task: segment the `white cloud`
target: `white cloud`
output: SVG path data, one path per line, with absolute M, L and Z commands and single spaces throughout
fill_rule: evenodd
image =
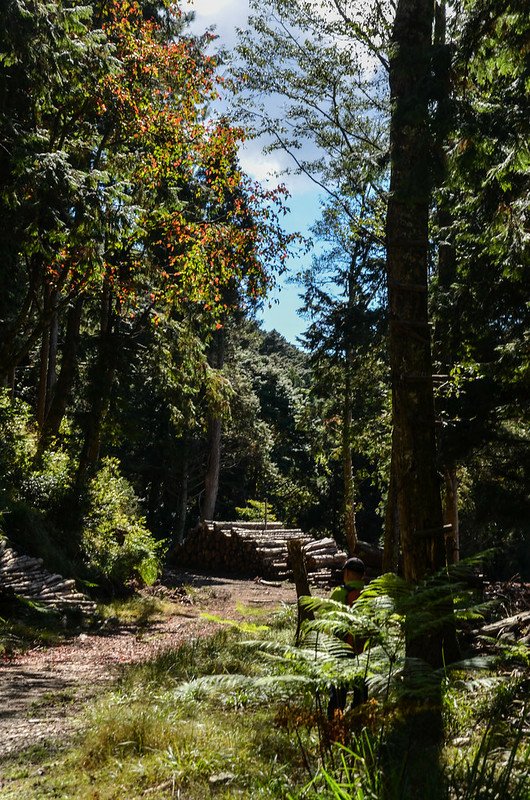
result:
M 236 39 L 236 27 L 245 27 L 248 19 L 248 0 L 187 0 L 182 4 L 183 10 L 195 12 L 196 18 L 193 28 L 196 33 L 200 33 L 213 25 L 222 45 L 230 47 L 234 46 Z
M 277 175 L 284 169 L 280 159 L 272 155 L 264 155 L 261 149 L 261 145 L 252 146 L 252 143 L 241 148 L 239 154 L 239 160 L 243 171 L 255 179 L 261 182 L 265 182 L 269 179 L 277 180 Z

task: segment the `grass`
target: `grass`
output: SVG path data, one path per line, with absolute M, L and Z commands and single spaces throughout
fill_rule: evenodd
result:
M 244 624 L 228 624 L 212 637 L 191 641 L 176 650 L 164 652 L 149 662 L 128 666 L 115 686 L 87 708 L 85 732 L 63 750 L 41 746 L 4 764 L 2 800 L 37 800 L 54 797 L 66 800 L 137 800 L 141 798 L 197 800 L 213 797 L 223 800 L 370 800 L 416 800 L 416 796 L 400 784 L 400 776 L 383 770 L 381 724 L 392 725 L 398 711 L 372 699 L 358 715 L 339 720 L 331 738 L 340 739 L 337 733 L 346 733 L 342 744 L 331 744 L 330 729 L 312 700 L 299 695 L 277 699 L 264 693 L 251 681 L 286 669 L 246 646 Z M 481 677 L 462 674 L 446 693 L 444 712 L 446 740 L 438 761 L 443 782 L 437 787 L 443 800 L 530 800 L 525 764 L 529 763 L 528 719 L 523 702 L 528 693 L 528 677 L 522 669 L 519 675 L 494 673 Z M 295 628 L 294 610 L 288 607 L 271 617 L 242 606 L 236 610 L 253 625 L 252 637 L 291 644 Z M 145 603 L 145 598 L 136 605 L 129 603 L 120 609 L 136 622 L 142 615 L 162 613 L 159 607 Z M 193 689 L 195 679 L 209 679 L 217 693 Z M 234 680 L 230 676 L 247 676 L 246 687 Z
M 118 624 L 134 625 L 140 627 L 144 627 L 151 623 L 161 620 L 169 614 L 177 612 L 178 605 L 170 601 L 146 595 L 134 595 L 124 599 L 116 599 L 110 602 L 98 604 L 97 610 L 100 617 L 104 620 L 112 621 Z
M 0 601 L 0 656 L 10 656 L 36 645 L 48 646 L 60 642 L 66 635 L 68 629 L 77 625 L 78 620 L 74 618 L 68 618 L 56 612 L 25 600 L 17 598 L 11 598 Z
M 8 763 L 4 773 L 3 800 L 57 797 L 75 800 L 131 800 L 142 797 L 181 797 L 187 800 L 203 800 L 213 792 L 218 799 L 286 797 L 289 790 L 307 779 L 302 753 L 287 728 L 275 725 L 274 718 L 279 708 L 254 706 L 225 700 L 179 700 L 175 691 L 180 684 L 205 675 L 232 674 L 258 675 L 264 671 L 254 654 L 242 645 L 242 631 L 229 627 L 212 637 L 191 642 L 176 650 L 164 653 L 146 664 L 128 667 L 117 686 L 87 711 L 85 733 L 63 753 L 54 752 L 52 758 L 47 758 L 45 748 L 26 756 L 24 769 L 19 761 Z

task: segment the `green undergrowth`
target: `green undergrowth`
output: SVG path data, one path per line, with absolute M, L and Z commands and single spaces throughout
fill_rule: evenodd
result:
M 161 619 L 177 609 L 177 604 L 167 600 L 147 595 L 136 594 L 126 598 L 119 598 L 103 603 L 98 604 L 97 609 L 99 617 L 111 623 L 133 625 L 142 627 Z
M 40 605 L 24 599 L 16 598 L 0 599 L 0 657 L 9 657 L 38 645 L 47 646 L 59 643 L 72 629 L 77 629 L 79 622 L 79 617 L 75 615 L 66 616 Z
M 260 616 L 250 635 L 244 624 L 225 625 L 212 637 L 194 640 L 144 663 L 127 667 L 116 684 L 86 710 L 84 732 L 64 750 L 37 749 L 5 764 L 2 800 L 57 797 L 72 800 L 134 800 L 144 798 L 251 800 L 414 800 L 425 797 L 416 792 L 412 770 L 405 782 L 401 763 L 414 756 L 405 737 L 412 704 L 387 687 L 379 690 L 375 681 L 369 701 L 328 722 L 326 717 L 327 691 L 325 673 L 330 663 L 319 660 L 318 649 L 293 647 L 295 624 L 293 609 L 285 609 L 271 617 Z M 525 704 L 529 688 L 528 663 L 513 664 L 497 660 L 482 670 L 457 670 L 444 681 L 442 712 L 444 735 L 442 746 L 425 749 L 419 768 L 432 777 L 428 800 L 528 800 L 529 715 Z M 404 759 L 392 758 L 392 747 L 399 747 Z M 248 625 L 257 619 L 249 612 Z M 429 785 L 422 775 L 422 787 Z

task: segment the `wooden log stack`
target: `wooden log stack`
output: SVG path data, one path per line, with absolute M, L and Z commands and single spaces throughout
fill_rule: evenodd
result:
M 42 559 L 17 554 L 4 540 L 0 540 L 0 593 L 8 598 L 17 596 L 60 612 L 78 612 L 89 617 L 96 615 L 96 604 L 84 594 L 76 590 L 75 579 L 66 579 L 60 575 L 51 573 L 44 568 Z
M 220 522 L 214 521 L 205 521 L 192 530 L 184 543 L 174 551 L 174 559 L 177 564 L 208 572 L 232 573 L 242 577 L 259 577 L 275 580 L 293 579 L 288 554 L 288 542 L 294 540 L 301 541 L 310 584 L 315 587 L 325 589 L 336 583 L 346 556 L 345 552 L 339 549 L 334 539 L 328 538 L 317 540 L 297 528 L 287 528 L 280 522 L 268 523 L 233 521 Z

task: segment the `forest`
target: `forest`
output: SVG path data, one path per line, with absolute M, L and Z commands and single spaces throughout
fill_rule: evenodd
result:
M 0 543 L 76 585 L 99 609 L 90 624 L 46 609 L 7 589 L 8 563 L 0 551 L 0 677 L 31 652 L 90 635 L 93 627 L 133 626 L 138 641 L 155 624 L 191 610 L 213 630 L 124 667 L 119 680 L 85 697 L 88 736 L 0 758 L 0 786 L 9 798 L 264 798 L 528 800 L 530 645 L 530 416 L 529 276 L 530 250 L 530 17 L 525 0 L 269 0 L 250 0 L 250 18 L 229 51 L 210 29 L 197 33 L 193 12 L 169 0 L 94 0 L 78 6 L 62 0 L 1 0 L 0 56 Z M 264 520 L 337 544 L 348 556 L 378 550 L 382 564 L 350 608 L 315 590 L 267 613 L 239 602 L 235 613 L 192 582 L 170 587 L 164 575 L 185 568 L 178 556 L 205 520 Z M 274 289 L 287 279 L 297 286 L 305 332 L 294 344 L 258 320 Z M 309 221 L 311 236 L 289 232 L 291 178 L 304 179 L 320 193 L 320 217 Z M 279 154 L 291 167 L 273 183 L 257 180 L 240 166 L 244 143 L 260 144 L 271 161 Z M 325 713 L 330 686 L 356 687 L 362 678 L 369 699 L 328 720 Z M 363 646 L 351 658 L 351 637 Z

